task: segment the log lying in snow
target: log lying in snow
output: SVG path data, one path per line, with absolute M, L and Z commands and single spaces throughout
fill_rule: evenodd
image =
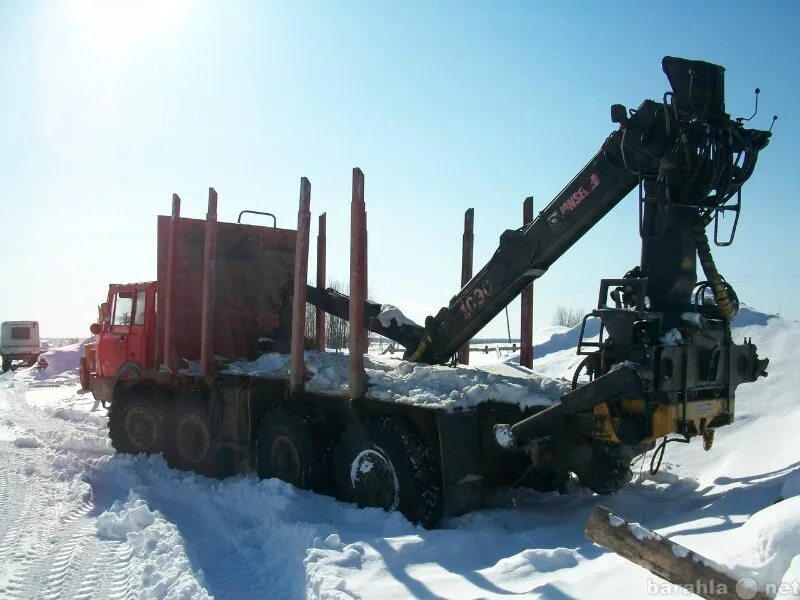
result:
M 608 548 L 623 557 L 643 567 L 659 577 L 709 600 L 768 600 L 767 596 L 755 590 L 755 581 L 748 578 L 736 580 L 722 571 L 721 567 L 710 560 L 636 523 L 629 522 L 605 507 L 596 506 L 586 525 L 585 534 L 588 539 Z

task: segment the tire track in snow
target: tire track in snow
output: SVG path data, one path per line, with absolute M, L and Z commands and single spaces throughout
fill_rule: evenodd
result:
M 137 569 L 131 568 L 132 550 L 127 542 L 101 540 L 97 538 L 93 511 L 96 507 L 89 497 L 89 487 L 77 497 L 72 485 L 81 480 L 80 472 L 87 453 L 95 456 L 99 453 L 91 444 L 95 438 L 105 440 L 96 421 L 73 419 L 70 412 L 48 410 L 32 406 L 15 391 L 0 389 L 7 402 L 1 411 L 17 430 L 33 436 L 44 445 L 36 447 L 18 447 L 12 442 L 0 441 L 0 581 L 5 580 L 6 586 L 0 589 L 0 596 L 10 600 L 36 598 L 51 600 L 59 598 L 100 598 L 119 599 L 135 597 L 134 578 Z M 23 474 L 28 464 L 32 466 L 32 475 Z
M 42 588 L 45 571 L 42 564 L 49 562 L 48 544 L 50 529 L 50 506 L 42 502 L 43 495 L 38 494 L 28 494 L 25 503 L 25 507 L 13 524 L 3 542 L 5 554 L 2 558 L 2 563 L 10 572 L 5 590 L 8 594 L 7 598 L 34 598 L 38 597 L 36 592 Z M 38 487 L 31 481 L 28 485 Z
M 4 564 L 4 556 L 9 551 L 5 543 L 7 536 L 8 529 L 12 523 L 12 517 L 19 501 L 19 496 L 23 486 L 18 485 L 19 477 L 17 473 L 12 473 L 6 466 L 10 464 L 9 455 L 7 451 L 0 449 L 0 462 L 5 468 L 0 469 L 0 565 Z
M 56 541 L 56 547 L 51 550 L 51 557 L 45 583 L 43 598 L 50 600 L 58 598 L 69 598 L 74 595 L 68 592 L 74 585 L 73 581 L 87 565 L 98 559 L 97 555 L 88 551 L 94 540 L 95 528 L 89 514 L 94 508 L 94 503 L 81 499 L 80 503 L 61 517 L 58 522 L 62 525 L 54 537 Z
M 102 541 L 95 539 L 91 545 L 85 549 L 84 555 L 90 556 L 89 566 L 80 575 L 80 579 L 67 589 L 65 596 L 77 600 L 89 600 L 95 598 L 102 598 L 112 600 L 119 600 L 136 597 L 134 577 L 137 573 L 132 567 L 132 549 L 127 542 L 113 541 Z
M 205 503 L 197 503 L 195 496 L 186 490 L 186 497 L 196 501 L 185 500 L 183 495 L 172 496 L 163 503 L 170 507 L 166 511 L 166 518 L 177 526 L 183 537 L 185 550 L 194 565 L 203 569 L 205 588 L 218 599 L 229 598 L 239 600 L 259 600 L 265 597 L 265 591 L 273 588 L 262 577 L 263 566 L 256 563 L 252 557 L 243 552 L 238 539 L 228 526 L 230 515 L 216 509 L 216 506 Z

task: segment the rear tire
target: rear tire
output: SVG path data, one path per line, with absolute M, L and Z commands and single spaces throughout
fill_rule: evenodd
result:
M 171 400 L 166 411 L 166 424 L 167 440 L 163 452 L 165 460 L 170 467 L 182 470 L 190 470 L 208 477 L 223 478 L 233 473 L 232 460 L 225 451 L 218 447 L 218 440 L 211 422 L 206 400 L 192 395 L 188 395 Z
M 11 368 L 11 360 L 9 357 L 3 356 L 2 359 L 2 371 L 3 373 L 8 372 Z
M 401 421 L 385 417 L 362 425 L 356 422 L 344 435 L 337 450 L 335 471 L 340 498 L 353 502 L 362 507 L 369 506 L 378 507 L 390 512 L 397 510 L 403 513 L 408 519 L 425 527 L 433 527 L 441 517 L 443 509 L 440 468 L 433 451 L 412 428 Z
M 303 489 L 312 489 L 316 491 L 324 491 L 328 482 L 328 437 L 320 423 L 315 422 L 308 411 L 299 406 L 280 407 L 264 415 L 258 432 L 256 452 L 256 461 L 259 477 L 264 479 L 275 477 Z
M 120 394 L 109 406 L 108 417 L 109 436 L 113 447 L 117 452 L 131 454 L 158 454 L 164 449 L 164 397 L 157 390 L 133 389 Z

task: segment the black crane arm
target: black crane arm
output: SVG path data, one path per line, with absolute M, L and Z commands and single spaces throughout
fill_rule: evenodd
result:
M 494 318 L 532 281 L 541 275 L 630 192 L 640 185 L 643 275 L 650 276 L 657 309 L 668 311 L 677 307 L 696 282 L 695 257 L 706 225 L 720 211 L 739 209 L 726 204 L 753 172 L 758 152 L 767 145 L 770 132 L 743 129 L 741 120 L 732 120 L 724 110 L 724 68 L 705 62 L 666 57 L 661 65 L 673 88 L 660 103 L 648 99 L 630 113 L 621 105 L 611 107 L 612 120 L 621 127 L 607 138 L 601 149 L 540 214 L 525 228 L 505 231 L 492 258 L 437 315 L 426 318 L 425 333 L 418 345 L 407 352 L 408 360 L 431 363 L 446 363 L 469 340 Z M 709 254 L 700 253 L 705 271 L 714 270 Z M 724 283 L 718 278 L 714 291 L 724 294 Z
M 724 68 L 707 62 L 665 57 L 661 65 L 672 87 L 661 103 L 646 99 L 637 109 L 629 111 L 621 105 L 611 106 L 611 118 L 620 128 L 609 135 L 598 152 L 527 227 L 505 231 L 491 260 L 434 316 L 427 317 L 424 327 L 394 323 L 388 328 L 376 321 L 381 306 L 370 302 L 364 306 L 369 328 L 405 345 L 407 360 L 436 364 L 450 361 L 458 349 L 500 313 L 528 284 L 541 275 L 638 185 L 640 194 L 640 229 L 642 248 L 639 276 L 648 278 L 648 295 L 653 309 L 664 312 L 666 324 L 679 315 L 696 282 L 696 259 L 698 255 L 721 312 L 728 321 L 733 315 L 723 278 L 716 271 L 704 231 L 717 214 L 733 211 L 738 219 L 740 202 L 729 203 L 753 172 L 759 151 L 767 145 L 771 132 L 743 128 L 742 119 L 733 120 L 724 110 Z M 348 297 L 309 287 L 309 303 L 347 319 Z
M 426 335 L 409 356 L 410 360 L 433 363 L 443 363 L 450 359 L 460 346 L 476 334 L 508 305 L 530 282 L 539 277 L 575 243 L 637 186 L 640 177 L 626 166 L 626 161 L 634 162 L 637 168 L 657 168 L 655 156 L 642 150 L 641 141 L 660 125 L 662 106 L 650 100 L 644 102 L 623 127 L 611 134 L 597 153 L 572 180 L 528 226 L 515 230 L 507 230 L 501 236 L 499 246 L 490 260 L 435 317 L 429 317 L 426 323 Z M 627 156 L 623 156 L 623 145 L 628 142 Z

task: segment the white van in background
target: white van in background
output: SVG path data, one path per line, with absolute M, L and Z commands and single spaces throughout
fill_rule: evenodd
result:
M 38 321 L 7 321 L 0 324 L 0 355 L 2 359 L 2 373 L 12 369 L 12 361 L 23 361 L 26 367 L 36 364 L 38 357 L 41 352 Z

